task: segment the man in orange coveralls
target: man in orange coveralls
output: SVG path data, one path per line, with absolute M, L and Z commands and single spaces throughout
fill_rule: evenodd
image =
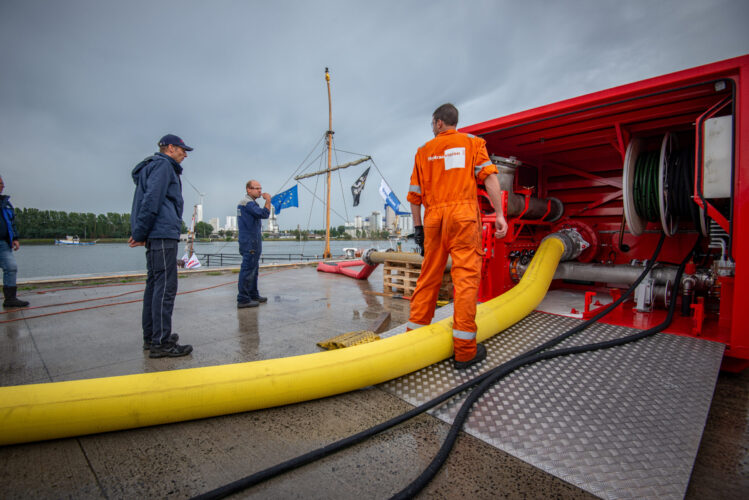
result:
M 486 356 L 485 346 L 476 343 L 476 330 L 475 315 L 482 257 L 480 219 L 477 197 L 477 184 L 483 184 L 496 211 L 495 238 L 503 238 L 507 231 L 507 223 L 502 212 L 500 183 L 497 176 L 498 170 L 489 158 L 484 140 L 472 135 L 457 132 L 458 110 L 454 105 L 447 103 L 437 108 L 433 113 L 432 128 L 435 137 L 417 150 L 408 196 L 413 217 L 415 239 L 424 256 L 421 273 L 411 300 L 408 330 L 431 324 L 448 255 L 452 257 L 451 275 L 454 288 L 454 309 L 453 336 L 455 369 L 465 369 L 484 360 Z M 421 215 L 422 204 L 425 208 L 423 223 Z

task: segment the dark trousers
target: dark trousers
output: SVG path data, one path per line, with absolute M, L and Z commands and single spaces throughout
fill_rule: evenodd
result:
M 172 332 L 172 315 L 177 288 L 177 259 L 178 241 L 170 239 L 149 239 L 146 244 L 147 274 L 147 279 L 143 302 L 142 323 L 144 340 L 149 341 L 154 345 L 165 343 Z
M 258 298 L 259 296 L 258 288 L 259 252 L 252 250 L 242 254 L 242 262 L 239 273 L 237 303 L 245 303 Z

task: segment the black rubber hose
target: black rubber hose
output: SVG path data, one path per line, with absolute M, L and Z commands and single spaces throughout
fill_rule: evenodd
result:
M 639 216 L 648 221 L 653 222 L 659 220 L 658 197 L 658 173 L 659 151 L 651 151 L 640 154 L 637 159 L 635 164 L 633 188 L 633 198 L 636 212 Z
M 672 321 L 676 307 L 676 300 L 672 300 L 668 310 L 667 316 L 662 323 L 650 329 L 617 339 L 597 343 L 571 347 L 545 352 L 541 352 L 531 356 L 522 356 L 491 370 L 491 376 L 484 379 L 478 387 L 471 391 L 462 405 L 453 421 L 450 431 L 438 453 L 420 476 L 404 489 L 392 497 L 391 500 L 399 500 L 411 498 L 421 491 L 433 478 L 437 474 L 447 458 L 468 416 L 468 412 L 475 402 L 495 383 L 516 369 L 543 360 L 547 360 L 555 357 L 588 352 L 619 346 L 651 336 L 665 329 Z M 691 250 L 679 267 L 675 278 L 673 291 L 674 297 L 678 290 L 678 286 L 685 267 L 692 254 Z
M 284 473 L 308 464 L 359 443 L 377 434 L 408 420 L 481 383 L 496 373 L 513 366 L 520 360 L 531 357 L 546 349 L 555 345 L 586 328 L 610 312 L 628 297 L 651 270 L 657 259 L 665 239 L 666 234 L 662 233 L 653 255 L 644 270 L 638 278 L 621 297 L 607 306 L 590 319 L 580 324 L 557 337 L 495 368 L 476 377 L 441 395 L 399 416 L 353 435 L 268 468 L 194 497 L 195 500 L 219 499 L 256 485 Z

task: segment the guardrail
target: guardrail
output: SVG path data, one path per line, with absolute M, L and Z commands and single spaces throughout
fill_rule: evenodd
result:
M 228 254 L 220 253 L 216 254 L 200 253 L 196 252 L 198 258 L 203 266 L 210 267 L 212 266 L 217 267 L 240 265 L 242 261 L 242 255 L 234 253 Z M 291 254 L 283 254 L 261 253 L 260 260 L 261 263 L 270 262 L 281 262 L 321 260 L 323 256 L 317 255 Z M 343 258 L 343 256 L 336 256 L 335 259 Z

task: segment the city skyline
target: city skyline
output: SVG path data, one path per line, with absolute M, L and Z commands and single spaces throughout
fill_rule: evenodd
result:
M 365 229 L 372 230 L 371 225 L 365 225 L 364 222 L 370 222 L 371 217 L 375 217 L 378 232 L 386 229 L 395 231 L 395 227 L 390 221 L 391 219 L 381 217 L 382 213 L 376 210 L 367 215 L 354 215 L 354 221 L 347 221 L 342 224 L 331 224 L 331 228 L 338 228 L 342 226 L 347 229 Z M 198 204 L 196 211 L 196 222 L 205 222 L 211 225 L 214 231 L 228 231 L 226 230 L 238 231 L 237 227 L 236 216 L 224 215 L 225 224 L 221 225 L 221 217 L 213 217 L 207 220 L 201 220 L 201 215 L 205 207 Z M 413 231 L 412 218 L 411 214 L 404 215 L 402 214 L 398 216 L 398 228 L 402 234 Z M 271 206 L 271 215 L 268 219 L 263 221 L 263 230 L 269 232 L 274 232 L 273 227 L 273 220 L 274 210 Z M 386 214 L 390 213 L 395 221 L 395 214 L 391 207 L 387 206 L 383 207 Z M 281 228 L 279 224 L 276 232 L 284 232 L 297 229 L 297 227 Z M 309 231 L 314 231 L 324 229 L 324 226 L 320 228 L 309 227 L 303 229 Z

